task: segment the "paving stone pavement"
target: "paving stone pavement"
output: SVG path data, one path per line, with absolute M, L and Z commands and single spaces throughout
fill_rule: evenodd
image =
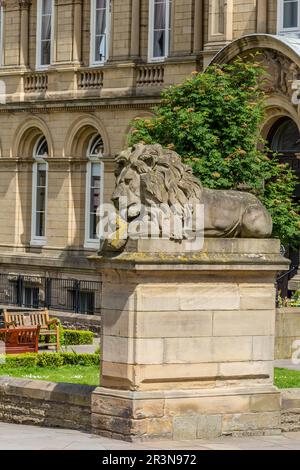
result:
M 0 423 L 0 450 L 97 450 L 101 451 L 106 450 L 216 450 L 282 450 L 295 449 L 300 450 L 300 432 L 287 433 L 277 436 L 239 437 L 240 438 L 222 437 L 217 439 L 192 441 L 167 441 L 165 440 L 135 443 L 129 443 L 105 438 L 74 430 L 47 428 L 42 428 L 34 426 Z

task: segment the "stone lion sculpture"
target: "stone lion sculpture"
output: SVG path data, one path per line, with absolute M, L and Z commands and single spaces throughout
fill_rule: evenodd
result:
M 128 221 L 141 220 L 141 208 L 143 208 L 143 220 L 148 217 L 148 211 L 159 206 L 166 209 L 176 207 L 170 212 L 176 214 L 177 220 L 187 216 L 187 206 L 191 220 L 195 215 L 192 210 L 198 202 L 204 207 L 204 224 L 203 229 L 205 237 L 244 238 L 268 238 L 272 232 L 272 218 L 261 202 L 253 195 L 246 192 L 230 190 L 215 190 L 203 188 L 198 179 L 194 176 L 190 167 L 184 164 L 177 153 L 158 144 L 152 145 L 138 144 L 120 153 L 116 160 L 117 165 L 116 176 L 116 187 L 112 197 L 113 204 L 119 211 L 121 201 L 126 201 L 126 221 L 119 215 L 115 235 L 102 246 L 102 251 L 122 251 L 128 239 L 122 239 L 122 233 L 128 225 Z M 157 226 L 158 236 L 163 230 L 163 221 L 158 221 Z M 174 226 L 170 238 L 175 239 L 179 237 Z

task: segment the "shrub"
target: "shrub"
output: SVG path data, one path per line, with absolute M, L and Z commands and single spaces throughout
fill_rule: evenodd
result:
M 53 336 L 46 336 L 40 335 L 39 339 L 39 343 L 51 343 L 55 344 L 56 342 L 56 338 L 53 334 Z M 57 320 L 59 329 L 60 344 L 64 344 L 64 331 L 65 331 L 62 326 L 61 322 L 59 319 L 55 318 Z M 56 327 L 55 323 L 50 325 L 50 330 L 54 330 Z
M 72 330 L 64 329 L 61 324 L 60 320 L 58 320 L 60 340 L 60 345 L 87 345 L 93 343 L 94 336 L 93 332 L 89 331 L 81 330 Z M 51 343 L 56 344 L 56 336 L 45 336 L 41 335 L 39 339 L 39 343 Z M 54 329 L 56 325 L 50 325 L 50 329 Z
M 93 332 L 89 331 L 82 330 L 67 330 L 67 329 L 63 331 L 64 339 L 62 343 L 62 344 L 67 345 L 84 345 L 93 344 L 94 335 Z
M 1 356 L 0 358 L 0 368 L 5 367 L 17 368 L 22 367 L 26 368 L 31 367 L 58 367 L 66 365 L 79 365 L 83 366 L 98 365 L 100 364 L 100 358 L 99 354 L 79 354 L 72 352 L 59 352 L 57 353 L 44 353 L 40 354 L 36 353 L 31 353 Z M 1 361 L 4 357 L 3 363 Z
M 283 244 L 296 246 L 300 238 L 300 216 L 299 209 L 292 197 L 297 183 L 295 172 L 288 166 L 280 163 L 276 155 L 271 155 L 260 135 L 260 130 L 264 121 L 264 105 L 265 95 L 263 88 L 265 81 L 265 73 L 258 63 L 246 63 L 239 59 L 233 63 L 209 66 L 204 73 L 195 73 L 181 84 L 166 88 L 162 93 L 161 103 L 156 107 L 154 117 L 137 119 L 133 123 L 133 129 L 129 138 L 130 145 L 140 142 L 148 144 L 158 143 L 179 153 L 185 163 L 189 164 L 204 186 L 214 189 L 245 189 L 257 195 L 266 206 L 272 215 L 274 228 L 273 235 L 280 238 Z

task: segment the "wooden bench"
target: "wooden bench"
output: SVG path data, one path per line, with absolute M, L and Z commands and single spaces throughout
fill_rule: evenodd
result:
M 0 339 L 4 342 L 5 346 L 5 354 L 12 354 L 27 353 L 31 352 L 38 353 L 38 342 L 40 330 L 40 326 L 38 326 L 34 328 L 13 328 L 15 329 L 8 328 L 4 329 L 0 329 Z
M 41 311 L 31 311 L 27 314 L 20 312 L 13 312 L 4 310 L 3 314 L 4 320 L 5 328 L 20 328 L 33 327 L 40 326 L 40 331 L 39 335 L 48 338 L 48 341 L 41 343 L 41 345 L 48 346 L 56 346 L 56 351 L 60 350 L 60 343 L 59 330 L 58 319 L 49 319 L 49 314 L 47 309 Z M 55 343 L 49 343 L 50 337 L 55 337 Z

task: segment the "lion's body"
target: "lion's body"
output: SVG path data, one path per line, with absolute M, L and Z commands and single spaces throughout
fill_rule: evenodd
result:
M 112 199 L 119 209 L 121 199 L 126 201 L 127 216 L 129 220 L 139 219 L 142 205 L 147 208 L 147 213 L 151 213 L 151 208 L 161 206 L 172 208 L 176 207 L 176 214 L 181 214 L 182 219 L 186 213 L 186 207 L 193 207 L 197 204 L 204 206 L 204 236 L 211 237 L 223 237 L 268 238 L 272 232 L 272 218 L 261 202 L 252 194 L 240 191 L 215 190 L 203 188 L 201 184 L 193 174 L 191 168 L 184 164 L 179 155 L 173 151 L 163 148 L 159 145 L 150 145 L 138 144 L 133 149 L 129 149 L 121 153 L 116 160 L 118 165 L 116 187 Z M 164 230 L 161 225 L 160 230 Z
M 251 238 L 265 238 L 270 236 L 272 232 L 272 220 L 270 215 L 266 209 L 262 204 L 254 195 L 245 192 L 229 190 L 231 191 L 204 189 L 202 195 L 202 201 L 204 205 L 204 232 L 207 237 L 219 237 L 234 238 L 238 237 Z

